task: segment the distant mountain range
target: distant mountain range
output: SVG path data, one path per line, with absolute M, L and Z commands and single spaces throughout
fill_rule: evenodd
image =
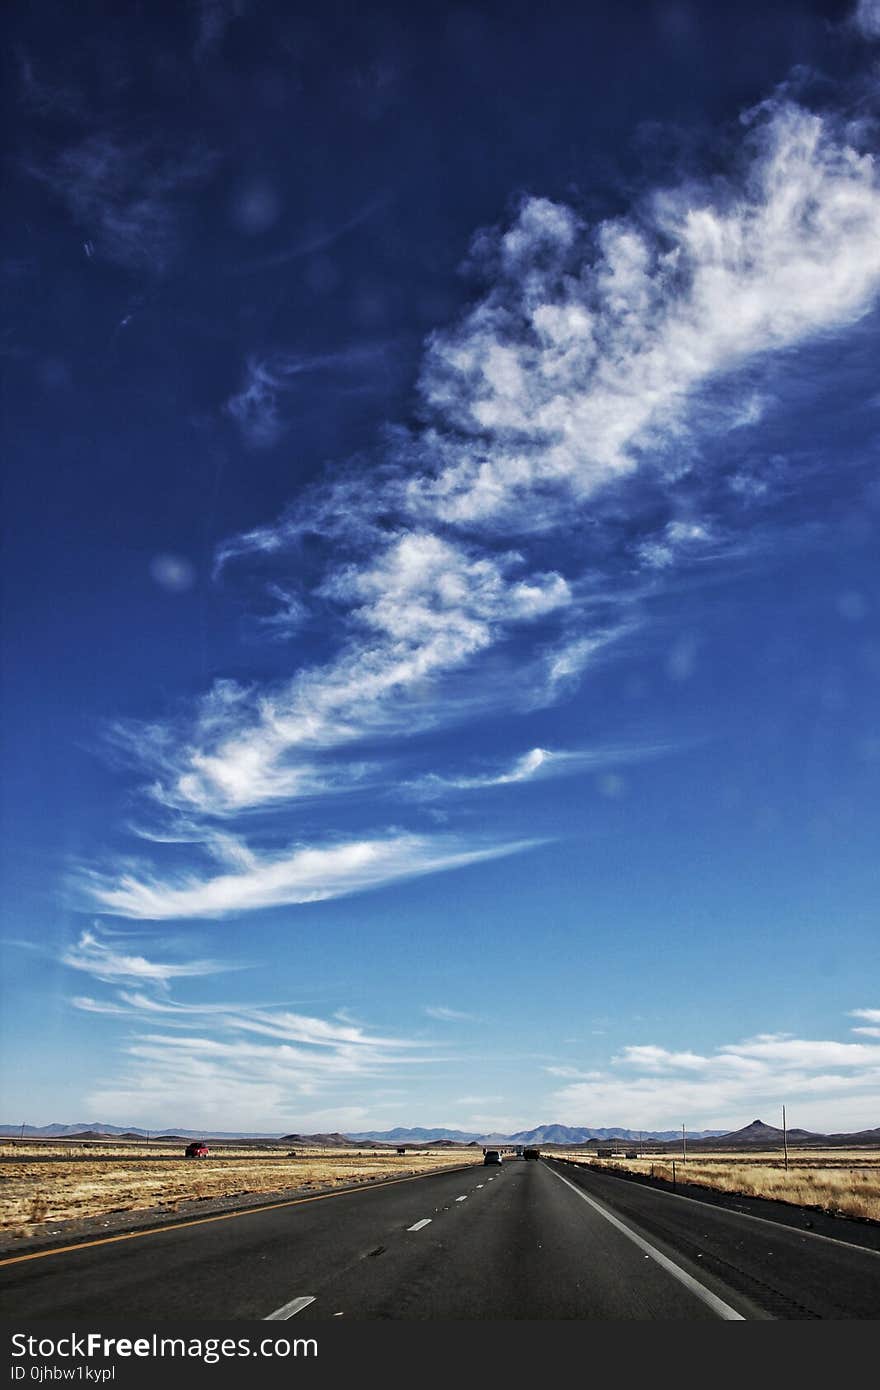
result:
M 397 1127 L 389 1130 L 305 1135 L 298 1133 L 280 1134 L 212 1131 L 179 1128 L 156 1131 L 92 1122 L 77 1124 L 52 1124 L 40 1127 L 28 1125 L 0 1125 L 0 1137 L 72 1138 L 96 1140 L 106 1137 L 129 1139 L 193 1139 L 270 1141 L 339 1147 L 353 1143 L 367 1145 L 421 1145 L 508 1143 L 528 1145 L 575 1145 L 612 1141 L 681 1144 L 681 1130 L 650 1131 L 621 1128 L 572 1127 L 556 1124 L 548 1124 L 510 1134 L 482 1134 L 443 1128 Z M 757 1119 L 737 1131 L 707 1130 L 686 1132 L 688 1146 L 712 1148 L 746 1146 L 781 1148 L 784 1132 Z M 880 1127 L 852 1133 L 821 1134 L 799 1129 L 787 1129 L 787 1140 L 792 1146 L 839 1147 L 850 1144 L 880 1144 Z
M 673 1140 L 681 1137 L 681 1130 L 649 1131 L 638 1131 L 622 1128 L 569 1127 L 557 1124 L 548 1124 L 506 1135 L 499 1133 L 484 1134 L 447 1129 L 397 1128 L 387 1131 L 371 1131 L 352 1133 L 349 1137 L 357 1142 L 364 1141 L 423 1143 L 444 1139 L 464 1143 L 476 1141 L 509 1142 L 531 1145 L 544 1143 L 565 1144 L 576 1144 L 588 1142 L 592 1139 L 601 1140 L 621 1139 L 637 1142 L 641 1139 L 656 1141 Z M 693 1138 L 717 1137 L 725 1132 L 719 1130 L 693 1131 Z
M 94 1137 L 109 1136 L 131 1138 L 196 1138 L 205 1137 L 207 1131 L 172 1128 L 160 1130 L 147 1130 L 131 1126 L 123 1127 L 100 1122 L 84 1122 L 76 1124 L 52 1124 L 40 1127 L 29 1125 L 0 1125 L 0 1137 L 73 1137 Z M 209 1131 L 209 1137 L 220 1139 L 255 1139 L 274 1140 L 281 1137 L 276 1133 L 253 1133 Z

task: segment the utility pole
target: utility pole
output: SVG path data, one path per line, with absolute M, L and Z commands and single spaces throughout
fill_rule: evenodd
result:
M 784 1168 L 787 1172 L 788 1166 L 787 1137 L 786 1118 L 786 1113 L 785 1104 L 782 1107 L 783 1133 L 784 1163 Z
M 682 1137 L 683 1141 L 682 1160 L 684 1162 L 686 1162 L 687 1155 L 686 1150 L 686 1133 L 685 1126 L 683 1123 L 682 1128 Z

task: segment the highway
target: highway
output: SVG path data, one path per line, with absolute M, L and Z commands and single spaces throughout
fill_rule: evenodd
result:
M 199 1220 L 60 1250 L 0 1258 L 0 1315 L 9 1318 L 71 1320 L 126 1318 L 149 1322 L 177 1319 L 314 1321 L 339 1317 L 360 1320 L 613 1320 L 863 1319 L 880 1317 L 880 1252 L 695 1201 L 559 1162 L 511 1160 L 498 1167 L 470 1167 Z

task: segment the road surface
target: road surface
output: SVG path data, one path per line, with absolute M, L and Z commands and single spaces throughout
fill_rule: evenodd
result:
M 176 1319 L 313 1321 L 338 1317 L 361 1320 L 564 1320 L 859 1319 L 880 1317 L 880 1253 L 557 1162 L 511 1160 L 498 1167 L 471 1167 L 217 1217 L 45 1253 L 0 1259 L 0 1313 L 4 1318 L 73 1320 L 128 1318 L 151 1322 Z

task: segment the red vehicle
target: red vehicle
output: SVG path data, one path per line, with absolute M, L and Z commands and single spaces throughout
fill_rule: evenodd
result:
M 201 1141 L 195 1141 L 188 1145 L 185 1151 L 185 1157 L 190 1158 L 200 1158 L 207 1157 L 209 1153 L 207 1145 Z

